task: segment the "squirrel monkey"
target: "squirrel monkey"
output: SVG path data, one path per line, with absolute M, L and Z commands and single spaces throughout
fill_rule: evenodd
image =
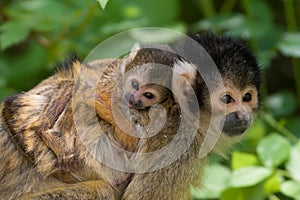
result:
M 150 107 L 157 104 L 162 104 L 167 110 L 171 105 L 173 101 L 170 90 L 172 78 L 172 72 L 171 67 L 177 58 L 166 45 L 146 45 L 142 47 L 136 44 L 133 48 L 129 56 L 122 61 L 120 65 L 111 66 L 107 67 L 99 81 L 96 89 L 95 108 L 98 115 L 104 120 L 110 123 L 115 129 L 115 135 L 124 148 L 129 151 L 134 152 L 136 149 L 138 142 L 138 138 L 129 135 L 133 130 L 127 127 L 132 123 L 128 123 L 128 119 L 128 118 L 132 120 L 132 122 L 138 122 L 144 126 L 150 123 L 148 113 Z M 165 71 L 164 76 L 161 75 L 161 68 L 164 64 L 169 67 L 164 67 Z M 116 125 L 116 121 L 121 123 Z M 112 114 L 115 110 L 116 115 Z M 122 131 L 122 127 L 126 132 Z M 137 112 L 143 110 L 145 111 L 141 112 Z M 126 121 L 127 123 L 122 123 L 122 122 Z M 98 61 L 94 61 L 96 64 Z
M 160 63 L 169 65 L 173 62 L 174 57 L 161 56 L 169 54 L 154 53 L 162 50 L 148 48 L 135 50 L 136 52 L 123 59 L 109 59 L 96 61 L 86 64 L 80 63 L 76 57 L 60 69 L 57 74 L 47 79 L 28 92 L 10 97 L 4 100 L 1 109 L 0 131 L 2 140 L 0 144 L 0 149 L 8 147 L 0 164 L 1 174 L 1 193 L 0 197 L 13 199 L 18 198 L 40 199 L 63 198 L 72 199 L 76 198 L 85 199 L 113 199 L 121 195 L 124 190 L 123 185 L 129 181 L 128 173 L 111 169 L 99 163 L 86 149 L 77 133 L 72 112 L 82 113 L 82 107 L 89 107 L 87 112 L 81 116 L 88 118 L 93 115 L 93 106 L 98 116 L 98 121 L 105 132 L 113 142 L 128 151 L 134 151 L 137 144 L 137 139 L 124 133 L 117 127 L 113 118 L 111 101 L 114 89 L 120 78 L 130 70 L 128 79 L 138 72 L 147 76 L 152 71 L 153 65 L 149 67 L 147 63 Z M 79 108 L 72 108 L 72 93 L 84 85 L 75 85 L 75 78 L 82 70 L 100 80 L 96 87 L 96 92 L 88 90 L 83 98 L 87 102 Z M 154 89 L 163 89 L 159 91 L 150 90 L 158 96 L 152 103 L 167 103 L 164 87 L 154 84 Z M 122 99 L 129 91 L 122 87 L 120 91 L 121 95 L 116 97 L 121 106 L 128 107 Z M 102 137 L 101 133 L 96 134 L 92 132 L 88 136 L 91 143 Z M 148 85 L 147 79 L 139 79 L 144 90 L 152 89 L 152 85 Z M 67 173 L 60 172 L 57 166 L 66 168 Z M 136 64 L 145 65 L 141 72 Z M 94 105 L 90 104 L 91 97 L 95 97 Z M 74 169 L 68 167 L 73 167 L 77 162 L 81 164 Z M 75 191 L 81 188 L 84 192 L 80 194 Z M 149 108 L 152 104 L 147 103 L 145 108 Z M 154 56 L 142 57 L 149 53 Z M 166 80 L 171 81 L 171 76 Z
M 186 86 L 190 84 L 197 98 L 200 113 L 199 120 L 199 128 L 189 147 L 177 160 L 163 168 L 145 173 L 140 173 L 134 174 L 122 198 L 127 200 L 140 199 L 190 199 L 189 188 L 191 184 L 200 184 L 202 168 L 207 157 L 207 149 L 224 156 L 229 146 L 240 139 L 242 134 L 250 127 L 253 121 L 255 114 L 259 109 L 260 105 L 260 94 L 261 74 L 260 69 L 255 58 L 247 47 L 237 40 L 226 37 L 217 37 L 211 34 L 205 34 L 203 35 L 194 35 L 193 39 L 200 44 L 206 50 L 213 60 L 216 65 L 221 77 L 216 76 L 215 71 L 209 69 L 207 65 L 200 66 L 186 60 L 179 59 L 174 65 L 174 71 L 178 72 L 173 75 L 172 87 L 177 93 L 177 99 L 186 100 L 186 103 L 192 111 L 196 106 L 189 102 L 192 92 Z M 179 127 L 179 121 L 184 120 L 180 117 L 182 113 L 173 106 L 163 129 L 156 135 L 150 138 L 142 139 L 139 151 L 145 153 L 149 153 L 160 149 L 172 142 Z M 183 135 L 176 146 L 165 153 L 165 155 L 175 155 L 179 149 L 188 143 L 184 142 L 193 135 L 193 125 L 188 121 L 183 121 L 184 126 L 182 128 Z M 149 169 L 156 168 L 153 164 L 162 162 L 162 157 L 157 156 L 150 159 L 146 158 L 142 160 L 138 163 L 140 167 Z M 222 133 L 215 145 L 210 146 L 210 142 L 216 137 L 218 132 Z M 208 77 L 205 77 L 198 71 L 203 72 Z M 200 56 L 196 51 L 195 57 Z M 181 76 L 185 77 L 185 80 L 180 79 Z M 209 83 L 211 88 L 206 85 Z
M 5 99 L 1 107 L 0 130 L 0 149 L 2 153 L 0 167 L 0 197 L 7 199 L 122 199 L 126 200 L 139 199 L 147 200 L 154 199 L 190 199 L 189 188 L 191 184 L 198 184 L 201 179 L 201 171 L 207 156 L 201 157 L 202 144 L 206 142 L 206 135 L 211 123 L 215 132 L 222 131 L 218 144 L 211 150 L 222 155 L 226 146 L 237 141 L 240 137 L 249 127 L 253 120 L 253 116 L 259 109 L 261 75 L 256 59 L 245 45 L 231 38 L 209 35 L 196 35 L 192 38 L 204 47 L 215 63 L 221 75 L 221 81 L 211 73 L 209 79 L 213 85 L 211 90 L 206 86 L 206 82 L 197 69 L 201 67 L 191 61 L 180 58 L 168 53 L 163 53 L 154 49 L 147 50 L 141 49 L 128 58 L 113 60 L 109 59 L 83 64 L 76 59 L 71 62 L 67 69 L 63 69 L 53 76 L 47 79 L 27 93 L 19 94 Z M 144 157 L 134 164 L 140 169 L 151 169 L 146 173 L 127 173 L 102 164 L 85 149 L 88 147 L 97 153 L 102 153 L 101 145 L 97 142 L 106 134 L 117 146 L 130 151 L 140 153 L 150 153 L 163 148 L 175 138 L 179 128 L 184 135 L 176 139 L 178 146 L 166 150 L 165 155 L 171 156 L 179 153 L 179 149 L 183 146 L 188 146 L 186 151 L 182 152 L 172 163 L 156 170 L 152 170 L 156 164 L 162 162 L 161 157 Z M 117 129 L 113 115 L 114 100 L 120 103 L 115 106 L 121 113 L 125 109 L 133 110 L 137 116 L 148 123 L 147 115 L 150 107 L 158 103 L 162 104 L 166 111 L 166 121 L 162 129 L 155 136 L 144 138 L 137 138 L 123 133 Z M 177 90 L 175 97 L 169 90 L 161 89 L 144 83 L 129 74 L 131 70 L 139 69 L 139 66 L 148 63 L 158 63 L 169 66 L 176 72 L 170 76 L 172 90 Z M 80 70 L 85 70 L 97 79 L 97 73 L 102 73 L 94 71 L 103 68 L 107 69 L 96 88 L 96 93 L 87 90 L 81 97 L 87 101 L 77 107 L 71 102 L 73 90 L 85 89 L 87 85 L 76 85 L 74 81 Z M 189 146 L 185 143 L 193 134 L 194 129 L 190 125 L 195 123 L 181 117 L 183 112 L 178 103 L 182 99 L 193 111 L 193 104 L 189 101 L 192 91 L 188 91 L 192 89 L 196 96 L 200 114 L 197 124 L 196 134 Z M 90 121 L 90 128 L 100 123 L 104 133 L 93 132 L 93 128 L 89 132 L 79 133 L 73 118 L 74 111 L 82 117 L 78 120 L 80 125 L 80 119 Z M 57 158 L 67 162 L 70 157 L 71 166 L 75 158 L 80 164 L 78 168 L 67 173 L 60 174 L 57 169 L 58 162 Z M 124 78 L 125 87 L 116 92 L 114 98 L 114 89 L 124 72 L 128 72 L 128 79 Z M 95 97 L 95 105 L 90 105 L 90 97 Z M 97 120 L 92 120 L 94 109 L 97 114 Z M 135 162 L 134 158 L 129 157 L 130 162 Z M 119 153 L 126 158 L 127 154 Z M 152 95 L 158 97 L 151 100 Z

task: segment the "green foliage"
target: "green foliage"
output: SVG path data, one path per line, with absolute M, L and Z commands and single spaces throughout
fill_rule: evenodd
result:
M 101 6 L 103 10 L 104 8 L 105 10 L 106 4 L 107 4 L 109 0 L 97 0 Z
M 258 143 L 256 153 L 252 154 L 235 151 L 231 160 L 232 170 L 219 164 L 215 164 L 205 170 L 204 178 L 205 177 L 204 187 L 200 189 L 196 188 L 192 188 L 192 193 L 196 199 L 217 199 L 228 200 L 249 199 L 253 200 L 259 199 L 263 199 L 268 196 L 270 197 L 277 193 L 281 193 L 287 196 L 295 199 L 299 199 L 300 174 L 299 170 L 300 156 L 300 142 L 292 146 L 288 140 L 276 133 L 273 133 L 264 138 Z
M 41 1 L 31 0 L 25 0 L 20 2 L 8 1 L 4 1 L 0 3 L 0 66 L 1 71 L 0 76 L 0 98 L 31 88 L 54 71 L 56 62 L 61 61 L 74 51 L 83 58 L 97 45 L 108 37 L 118 33 L 135 27 L 154 26 L 168 27 L 180 31 L 185 32 L 185 25 L 181 22 L 175 20 L 178 13 L 179 3 L 177 0 L 169 0 L 163 1 L 157 0 L 149 1 L 131 0 L 133 1 L 113 0 L 115 1 L 101 0 L 97 1 L 93 0 L 84 1 L 76 0 L 72 1 L 46 0 Z M 154 37 L 158 38 L 162 35 L 157 35 Z M 168 35 L 163 37 L 169 39 Z
M 257 152 L 260 160 L 263 164 L 265 166 L 271 168 L 277 167 L 282 164 L 282 163 L 288 159 L 290 152 L 290 144 L 285 138 L 281 136 L 276 133 L 271 133 L 271 134 L 261 140 L 257 146 Z
M 265 102 L 267 107 L 268 107 L 269 112 L 275 117 L 277 118 L 284 117 L 288 116 L 292 114 L 296 111 L 297 107 L 297 100 L 295 94 L 289 91 L 283 91 L 276 93 L 268 96 L 268 97 Z M 285 107 L 284 108 L 284 109 L 281 108 Z
M 221 165 L 215 164 L 213 164 L 209 166 L 206 166 L 204 176 L 207 181 L 205 184 L 205 190 L 198 189 L 196 188 L 192 188 L 192 193 L 195 198 L 201 198 L 214 199 L 220 197 L 220 193 L 224 190 L 226 189 L 226 187 L 229 183 L 229 179 L 231 175 L 231 171 L 227 168 Z
M 300 33 L 287 33 L 285 34 L 284 34 L 282 39 L 280 43 L 278 45 L 280 52 L 287 56 L 300 57 Z

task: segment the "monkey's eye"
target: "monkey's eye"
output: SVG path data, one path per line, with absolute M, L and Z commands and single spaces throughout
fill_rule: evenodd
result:
M 252 100 L 252 97 L 250 93 L 246 93 L 245 95 L 244 93 L 243 100 L 244 102 L 248 102 Z
M 137 81 L 132 81 L 131 84 L 132 88 L 135 88 L 133 89 L 138 90 L 139 89 L 139 85 Z
M 147 92 L 143 95 L 148 99 L 153 99 L 154 97 L 154 95 L 152 93 L 148 92 Z
M 227 95 L 223 95 L 220 99 L 224 104 L 228 104 L 234 101 L 234 100 L 230 95 L 226 94 Z

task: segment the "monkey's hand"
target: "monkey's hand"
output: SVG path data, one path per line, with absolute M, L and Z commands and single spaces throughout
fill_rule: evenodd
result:
M 139 111 L 134 109 L 130 109 L 129 112 L 129 116 L 132 122 L 137 123 L 139 123 L 141 119 L 141 117 L 139 115 Z
M 148 111 L 145 110 L 141 111 L 134 109 L 130 109 L 129 111 L 130 115 L 130 118 L 133 123 L 138 124 L 142 126 L 146 126 L 148 125 L 150 120 L 149 116 Z
M 132 173 L 127 173 L 124 179 L 118 180 L 116 184 L 117 188 L 118 187 L 123 184 L 128 182 L 129 181 L 130 181 L 134 174 Z
M 78 160 L 76 155 L 74 154 L 67 154 L 63 155 L 58 155 L 57 158 L 57 162 L 58 168 L 60 172 L 70 173 L 72 170 L 76 170 L 79 169 L 79 160 Z
M 79 167 L 79 162 L 77 158 L 76 154 L 73 148 L 70 148 L 66 141 L 60 136 L 60 137 L 57 135 L 62 135 L 51 129 L 50 130 L 42 131 L 40 134 L 43 140 L 46 144 L 54 153 L 57 158 L 57 165 L 60 172 L 63 172 L 68 173 L 72 170 L 80 168 Z

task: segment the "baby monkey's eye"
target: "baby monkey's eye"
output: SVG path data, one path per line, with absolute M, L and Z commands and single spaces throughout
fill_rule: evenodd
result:
M 147 93 L 144 93 L 144 96 L 148 99 L 153 99 L 154 97 L 155 96 L 151 93 L 149 92 L 145 92 Z
M 244 102 L 248 102 L 252 100 L 252 97 L 250 93 L 246 93 L 245 95 L 244 93 L 243 100 Z
M 230 95 L 226 94 L 224 95 L 219 99 L 225 104 L 228 104 L 234 101 L 234 100 Z
M 137 90 L 139 89 L 139 85 L 137 81 L 135 81 L 135 80 L 131 82 L 132 89 L 133 87 L 136 91 Z

